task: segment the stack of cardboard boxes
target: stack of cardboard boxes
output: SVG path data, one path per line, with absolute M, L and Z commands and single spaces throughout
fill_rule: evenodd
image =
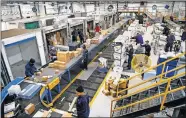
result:
M 77 48 L 76 51 L 58 51 L 57 54 L 57 60 L 52 63 L 49 63 L 49 67 L 52 68 L 61 69 L 65 69 L 66 68 L 66 64 L 72 59 L 75 57 L 79 56 L 82 52 L 84 50 L 81 48 Z
M 102 92 L 107 96 L 111 95 L 112 97 L 116 97 L 117 92 L 117 88 L 119 90 L 126 89 L 127 87 L 127 80 L 123 79 L 120 79 L 118 83 L 116 85 L 114 82 L 115 79 L 113 78 L 109 78 L 105 83 L 105 87 L 103 91 Z

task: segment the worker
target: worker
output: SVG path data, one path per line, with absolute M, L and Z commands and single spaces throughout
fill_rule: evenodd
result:
M 83 45 L 83 60 L 82 58 L 83 69 L 89 70 L 88 69 L 87 64 L 88 66 L 88 50 L 87 50 L 85 45 Z
M 72 42 L 76 42 L 77 40 L 77 31 L 75 27 L 72 33 Z
M 53 61 L 57 60 L 57 49 L 56 51 L 55 47 L 51 47 L 50 52 L 50 57 L 52 61 Z
M 101 29 L 98 23 L 97 23 L 95 28 L 95 32 L 98 33 L 102 30 Z
M 78 33 L 80 40 L 81 44 L 85 43 L 84 42 L 84 36 L 81 30 L 79 29 L 78 28 Z
M 35 66 L 35 60 L 31 58 L 29 62 L 26 64 L 25 69 L 25 73 L 26 77 L 33 77 L 35 72 L 37 72 L 37 68 Z
M 87 27 L 87 31 L 90 36 L 90 24 L 88 24 Z
M 90 111 L 89 102 L 89 96 L 87 95 L 85 95 L 84 90 L 82 86 L 79 86 L 76 90 L 76 95 L 78 96 L 77 101 L 76 108 L 77 110 L 77 114 L 78 118 L 88 118 L 89 116 Z
M 171 53 L 173 46 L 173 44 L 175 40 L 175 37 L 172 31 L 171 33 L 167 38 L 167 44 L 165 46 L 165 52 L 166 52 L 170 51 Z
M 182 41 L 186 41 L 186 28 L 185 26 L 184 31 L 182 34 L 181 39 Z
M 171 30 L 166 26 L 164 26 L 163 33 L 165 36 L 168 36 L 170 32 L 169 30 Z
M 151 52 L 151 46 L 149 45 L 149 41 L 148 40 L 144 42 L 146 42 L 146 44 L 140 46 L 145 47 L 145 55 L 149 57 Z
M 174 21 L 174 20 L 173 16 L 170 16 L 170 20 L 173 21 Z
M 136 39 L 136 45 L 139 44 L 143 44 L 143 38 L 141 34 L 139 33 L 138 32 L 136 37 L 131 37 L 134 38 Z
M 129 45 L 129 49 L 127 54 L 128 56 L 128 67 L 127 65 L 129 71 L 131 68 L 131 62 L 133 58 L 133 56 L 134 50 L 132 45 Z

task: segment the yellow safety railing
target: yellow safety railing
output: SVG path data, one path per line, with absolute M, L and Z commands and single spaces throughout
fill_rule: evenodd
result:
M 160 81 L 149 86 L 135 92 L 131 94 L 126 95 L 120 98 L 112 100 L 111 103 L 111 108 L 110 115 L 112 118 L 112 113 L 116 111 L 118 111 L 131 106 L 137 105 L 137 104 L 145 102 L 159 97 L 163 96 L 163 99 L 161 103 L 160 109 L 161 111 L 164 107 L 164 104 L 167 97 L 167 93 L 168 94 L 181 90 L 182 90 L 186 88 L 186 86 L 184 86 L 171 90 L 168 89 L 170 85 L 170 82 L 180 77 L 185 76 L 186 72 L 182 72 L 184 73 L 181 73 L 169 78 L 162 81 Z M 123 106 L 113 109 L 113 105 L 115 101 L 116 102 L 123 99 L 131 96 L 141 92 L 149 89 L 160 85 L 165 83 L 166 83 L 167 83 L 166 89 L 165 92 L 161 93 L 162 94 L 157 94 L 155 95 L 142 100 L 140 100 L 136 102 Z
M 119 92 L 118 88 L 116 92 L 116 96 L 117 98 L 120 93 L 123 93 L 127 90 L 129 90 L 143 84 L 153 80 L 154 79 L 159 78 L 159 81 L 163 81 L 162 80 L 165 74 L 167 74 L 174 71 L 185 67 L 185 65 L 183 65 L 181 66 L 166 72 L 164 72 L 165 68 L 165 65 L 169 62 L 179 58 L 185 55 L 186 53 L 186 52 L 184 53 L 182 53 L 176 56 L 161 63 L 157 65 L 151 67 L 145 70 L 144 72 L 140 73 L 128 78 L 127 80 L 129 81 L 139 76 L 140 76 L 145 73 L 156 69 L 157 68 L 161 66 L 163 66 L 162 69 L 162 70 L 161 74 L 148 79 L 148 80 L 145 81 L 141 83 L 139 83 L 133 86 L 126 89 L 120 90 Z M 123 82 L 119 83 L 118 87 L 119 89 L 119 87 L 122 83 Z
M 162 73 L 159 75 L 151 78 L 135 85 L 123 90 L 119 91 L 118 90 L 120 84 L 121 84 L 123 83 L 119 83 L 116 94 L 117 94 L 117 98 L 118 96 L 118 94 L 126 92 L 128 90 L 130 90 L 134 88 L 144 84 L 153 80 L 159 78 L 159 79 L 160 80 L 155 83 L 153 83 L 149 86 L 141 89 L 135 92 L 131 93 L 127 95 L 122 96 L 113 100 L 111 102 L 111 115 L 112 117 L 112 112 L 115 111 L 119 110 L 121 108 L 119 108 L 112 110 L 113 103 L 120 100 L 133 95 L 141 92 L 145 90 L 149 90 L 148 89 L 159 85 L 163 83 L 168 82 L 174 79 L 178 78 L 178 76 L 184 76 L 186 74 L 185 72 L 174 76 L 168 79 L 163 79 L 163 76 L 168 73 L 181 69 L 186 67 L 186 65 L 185 64 L 175 68 L 166 72 L 164 72 L 165 66 L 167 63 L 171 61 L 179 58 L 185 55 L 186 53 L 186 52 L 183 53 L 178 55 L 159 64 L 155 66 L 151 67 L 143 72 L 143 73 L 136 74 L 136 75 L 131 77 L 127 79 L 128 81 L 133 79 L 138 76 L 140 76 L 140 75 L 149 71 L 155 69 L 160 66 L 164 66 L 162 68 Z M 166 97 L 164 97 L 163 100 L 162 104 L 160 109 L 162 110 L 164 102 Z M 161 95 L 161 96 L 165 94 L 166 96 L 168 91 L 167 88 L 165 92 L 165 93 Z M 153 96 L 149 98 L 148 97 L 148 101 L 150 99 L 153 99 L 154 96 Z M 131 104 L 133 105 L 129 104 L 130 106 L 134 105 L 133 103 Z M 122 108 L 122 109 L 126 107 L 127 106 L 123 107 Z M 139 102 L 140 102 L 139 100 L 136 104 Z M 144 101 L 143 99 L 142 101 Z

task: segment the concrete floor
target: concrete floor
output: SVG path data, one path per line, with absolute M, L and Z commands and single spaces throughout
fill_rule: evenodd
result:
M 102 91 L 104 88 L 104 83 L 103 85 L 98 93 L 98 96 L 97 94 L 96 98 L 91 107 L 90 113 L 90 117 L 110 117 L 110 110 L 111 104 L 111 100 L 113 100 L 113 98 L 109 96 L 105 96 L 102 92 Z M 137 77 L 129 81 L 129 87 L 134 86 L 135 84 L 143 82 L 145 80 L 142 80 L 140 76 L 138 77 Z M 150 32 L 152 32 L 152 27 L 149 27 L 147 31 L 149 33 L 145 33 L 144 40 L 144 41 L 149 40 L 151 43 L 152 37 L 152 35 L 151 37 Z M 152 61 L 152 66 L 157 65 L 158 56 L 156 54 L 155 56 L 152 49 L 151 54 L 151 56 L 150 57 Z M 135 91 L 141 89 L 139 88 L 144 88 L 144 86 L 148 86 L 153 83 L 149 82 L 147 83 L 142 85 L 134 88 L 128 91 L 130 93 L 134 92 Z M 123 73 L 125 75 L 134 76 L 132 75 L 138 74 L 133 71 L 131 69 L 130 71 L 128 70 L 124 70 Z M 109 75 L 108 75 L 106 79 L 110 78 L 109 77 Z

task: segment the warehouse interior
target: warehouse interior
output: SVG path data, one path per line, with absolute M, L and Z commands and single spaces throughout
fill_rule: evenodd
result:
M 72 117 L 84 118 L 93 117 L 120 117 L 133 118 L 137 117 L 152 118 L 158 117 L 181 118 L 186 118 L 186 75 L 185 71 L 186 65 L 186 53 L 185 49 L 186 39 L 186 0 L 175 1 L 171 0 L 69 0 L 31 0 L 27 1 L 23 0 L 1 0 L 1 38 L 0 42 L 1 46 L 1 118 L 20 118 L 24 117 L 28 118 L 41 117 L 49 118 L 55 117 L 59 118 Z

